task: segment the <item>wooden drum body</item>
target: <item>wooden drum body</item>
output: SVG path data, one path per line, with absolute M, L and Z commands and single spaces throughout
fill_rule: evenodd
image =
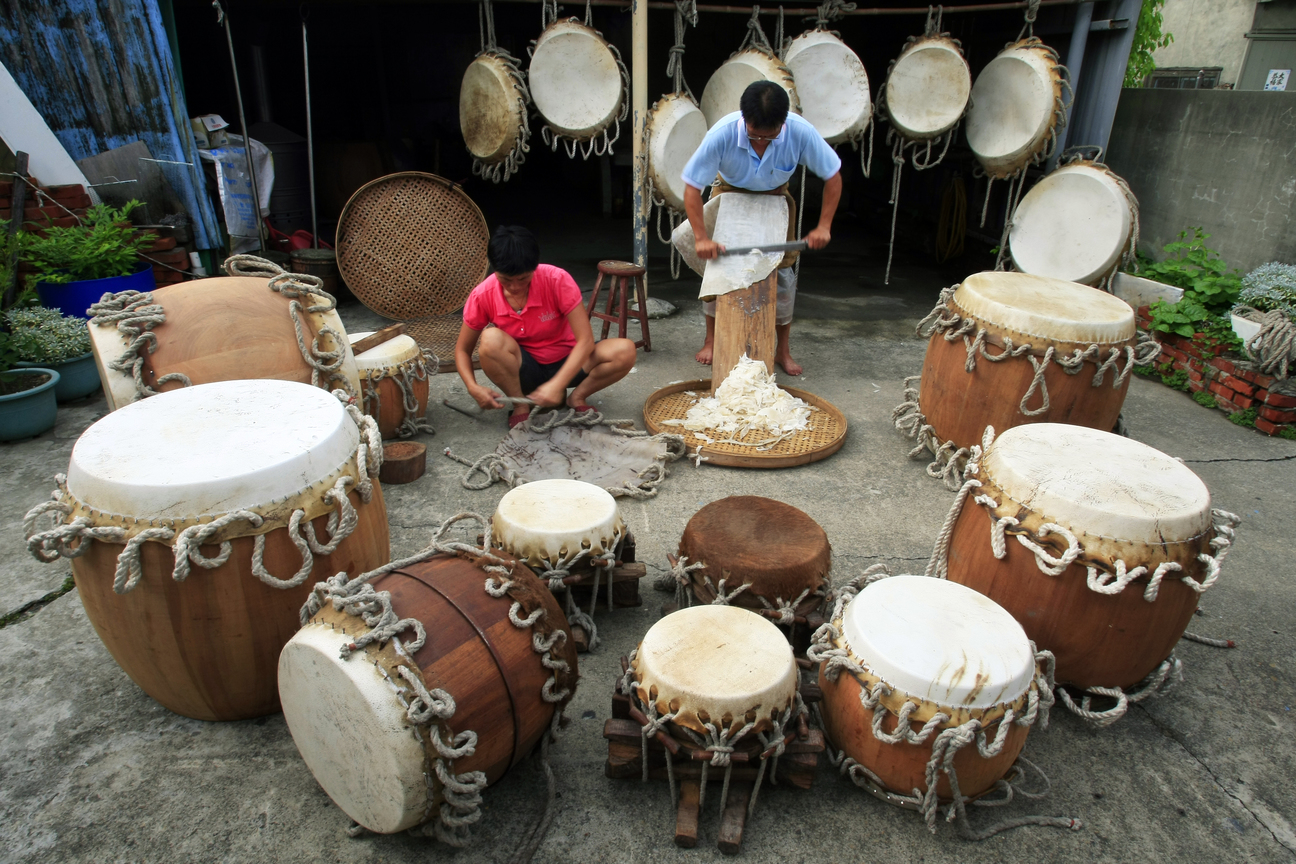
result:
M 345 328 L 335 310 L 333 298 L 307 295 L 295 299 L 270 287 L 281 280 L 247 276 L 202 279 L 156 289 L 148 294 L 117 295 L 109 304 L 97 303 L 89 327 L 92 347 L 111 411 L 140 398 L 130 365 L 142 359 L 140 374 L 144 386 L 156 392 L 200 384 L 251 378 L 293 381 L 359 393 L 359 379 Z M 304 357 L 295 331 L 294 318 L 300 320 L 307 349 L 317 351 L 317 361 L 333 367 L 331 372 L 318 372 Z
M 830 144 L 859 140 L 867 130 L 872 116 L 872 104 L 867 73 L 857 54 L 834 34 L 825 30 L 810 30 L 793 39 L 784 55 L 784 61 L 794 76 L 803 115 Z
M 701 144 L 708 127 L 705 117 L 690 94 L 674 93 L 663 97 L 654 104 L 649 114 L 648 125 L 648 148 L 649 170 L 655 191 L 671 209 L 683 212 L 685 186 L 682 176 L 683 169 Z
M 704 89 L 700 104 L 708 130 L 724 117 L 739 110 L 739 101 L 742 94 L 751 83 L 763 80 L 773 81 L 787 91 L 790 103 L 790 112 L 801 113 L 801 106 L 791 70 L 773 54 L 760 48 L 749 48 L 733 54 L 712 74 Z
M 967 108 L 972 86 L 970 71 L 957 42 L 946 36 L 932 36 L 913 40 L 893 63 L 884 86 L 885 106 L 890 121 L 903 138 L 910 140 L 924 140 L 935 139 L 952 129 L 959 122 Z
M 1009 45 L 980 72 L 972 89 L 966 127 L 967 142 L 989 177 L 1003 179 L 1016 176 L 1031 163 L 1046 157 L 1060 120 L 1064 120 L 1062 96 L 1064 67 L 1060 65 L 1056 52 L 1032 36 Z
M 1081 687 L 1134 687 L 1169 657 L 1197 607 L 1198 596 L 1218 575 L 1220 537 L 1231 537 L 1232 530 L 1213 526 L 1210 493 L 1200 479 L 1182 463 L 1141 443 L 1109 433 L 1066 425 L 1039 424 L 1007 430 L 989 446 L 973 476 L 981 484 L 957 517 L 947 550 L 948 578 L 985 594 L 1007 609 L 1039 647 L 1055 653 L 1057 681 Z
M 824 647 L 845 662 L 821 664 L 819 682 L 823 692 L 822 713 L 828 741 L 869 772 L 874 793 L 906 799 L 916 791 L 928 795 L 927 767 L 933 756 L 933 744 L 941 731 L 976 721 L 989 742 L 1000 742 L 998 752 L 984 757 L 974 745 L 960 749 L 953 758 L 961 796 L 974 798 L 988 791 L 1010 771 L 1039 712 L 1039 670 L 1034 650 L 1021 627 L 998 605 L 973 591 L 940 580 L 916 576 L 895 576 L 871 584 L 843 608 Z M 953 798 L 947 774 L 939 772 L 936 793 L 942 801 Z M 920 730 L 938 714 L 943 718 L 924 737 Z
M 126 406 L 96 423 L 77 441 L 61 496 L 44 509 L 60 511 L 64 525 L 28 541 L 42 560 L 68 556 L 88 617 L 115 660 L 146 693 L 174 712 L 201 720 L 237 720 L 279 711 L 274 671 L 278 653 L 299 626 L 298 612 L 313 582 L 343 570 L 362 573 L 390 559 L 386 513 L 376 476 L 382 457 L 372 422 L 324 391 L 294 382 L 234 381 L 186 388 Z
M 1109 430 L 1115 427 L 1129 384 L 1133 363 L 1149 361 L 1135 356 L 1137 333 L 1132 309 L 1120 299 L 1083 285 L 1011 272 L 974 273 L 943 299 L 942 319 L 930 338 L 921 376 L 919 407 L 939 442 L 965 448 L 979 443 L 986 426 L 1001 430 L 1027 423 L 1058 422 Z M 1080 368 L 1071 374 L 1063 362 Z
M 480 815 L 473 797 L 528 754 L 552 725 L 576 687 L 576 657 L 561 612 L 548 590 L 526 568 L 499 558 L 439 554 L 361 585 L 319 585 L 308 609 L 309 621 L 285 647 L 279 661 L 279 687 L 287 724 L 301 755 L 324 790 L 349 817 L 371 831 L 390 834 L 432 821 L 439 837 L 459 833 L 444 820 L 448 811 L 470 823 Z M 378 636 L 356 613 L 373 601 L 391 611 L 379 626 L 397 625 L 398 635 Z M 470 789 L 467 801 L 446 788 L 449 776 Z
M 355 361 L 361 379 L 364 412 L 377 420 L 382 438 L 408 437 L 414 434 L 427 411 L 429 375 L 436 373 L 436 366 L 425 357 L 423 351 L 411 336 L 401 334 L 356 356 Z M 349 336 L 353 343 L 371 334 L 365 331 Z

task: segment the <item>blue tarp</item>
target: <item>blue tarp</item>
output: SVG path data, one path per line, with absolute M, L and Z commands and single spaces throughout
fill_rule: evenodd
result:
M 144 142 L 155 159 L 184 164 L 160 166 L 193 221 L 194 244 L 200 249 L 219 248 L 221 234 L 205 185 L 205 181 L 157 0 L 0 0 L 0 58 L 75 161 L 140 140 Z

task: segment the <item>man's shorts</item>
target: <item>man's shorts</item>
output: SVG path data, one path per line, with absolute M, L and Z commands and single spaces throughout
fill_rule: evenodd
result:
M 797 276 L 794 268 L 789 267 L 777 270 L 776 324 L 780 326 L 791 323 L 797 287 Z M 704 303 L 704 312 L 707 317 L 715 317 L 715 301 L 708 301 Z
M 554 377 L 566 361 L 567 356 L 550 363 L 540 363 L 524 348 L 519 345 L 522 360 L 519 371 L 521 390 L 524 395 L 529 394 Z M 582 368 L 567 385 L 568 389 L 575 387 L 587 378 L 587 374 Z

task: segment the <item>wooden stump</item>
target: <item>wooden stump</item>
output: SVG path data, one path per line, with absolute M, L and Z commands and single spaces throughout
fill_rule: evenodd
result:
M 380 470 L 380 479 L 382 483 L 399 484 L 412 482 L 424 475 L 426 468 L 426 445 L 416 442 L 400 441 L 383 445 L 384 462 Z
M 712 391 L 720 386 L 744 353 L 751 359 L 763 361 L 769 371 L 773 374 L 776 343 L 775 323 L 776 319 L 777 273 L 776 269 L 764 280 L 741 290 L 734 291 L 716 298 L 715 338 L 713 348 Z

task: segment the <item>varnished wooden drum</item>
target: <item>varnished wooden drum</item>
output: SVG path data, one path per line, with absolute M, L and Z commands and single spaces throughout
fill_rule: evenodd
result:
M 74 445 L 67 477 L 56 501 L 37 509 L 57 513 L 61 525 L 29 539 L 29 548 L 45 560 L 68 556 L 87 615 L 114 659 L 146 693 L 174 712 L 201 720 L 238 720 L 279 711 L 274 671 L 279 651 L 299 626 L 298 613 L 314 582 L 341 571 L 362 572 L 389 561 L 388 522 L 377 478 L 382 446 L 372 421 L 328 392 L 300 383 L 270 380 L 221 382 L 180 389 L 126 406 L 93 424 Z
M 360 382 L 345 329 L 335 310 L 335 299 L 325 293 L 299 293 L 297 279 L 319 286 L 320 279 L 282 274 L 273 278 L 245 276 L 207 278 L 160 288 L 148 293 L 124 292 L 94 304 L 89 329 L 92 347 L 110 410 L 115 410 L 149 394 L 200 384 L 251 378 L 296 381 L 358 394 Z M 300 343 L 295 329 L 299 323 L 303 334 Z
M 468 826 L 480 818 L 480 791 L 527 755 L 554 724 L 576 688 L 577 659 L 559 607 L 545 586 L 522 565 L 492 556 L 439 554 L 357 586 L 333 583 L 318 585 L 303 627 L 286 645 L 279 660 L 279 689 L 287 724 L 298 750 L 321 787 L 350 818 L 371 832 L 392 833 L 427 824 L 427 832 L 461 846 Z
M 1097 430 L 1057 424 L 1036 424 L 1007 430 L 991 443 L 971 477 L 980 483 L 957 517 L 947 550 L 948 578 L 983 593 L 1007 609 L 1039 647 L 1057 655 L 1057 681 L 1082 687 L 1133 688 L 1169 657 L 1197 607 L 1199 594 L 1214 584 L 1237 517 L 1211 509 L 1211 495 L 1202 481 L 1184 464 L 1140 442 Z
M 402 334 L 354 356 L 356 367 L 362 382 L 363 412 L 377 420 L 382 438 L 409 437 L 422 430 L 428 402 L 429 374 L 436 374 L 438 365 L 410 336 Z M 368 331 L 350 334 L 350 342 L 354 343 L 372 333 Z
M 973 798 L 985 793 L 1010 771 L 1040 713 L 1040 671 L 1033 648 L 1021 626 L 998 604 L 968 588 L 941 580 L 917 576 L 894 576 L 870 584 L 842 609 L 824 646 L 829 657 L 820 666 L 819 684 L 823 691 L 822 716 L 828 741 L 865 770 L 873 792 L 915 805 L 915 789 L 924 798 L 930 793 L 927 772 L 935 741 L 943 731 L 972 723 L 985 737 L 991 753 L 983 756 L 974 745 L 956 752 L 953 762 L 961 796 Z M 936 794 L 942 801 L 953 798 L 947 773 L 939 773 Z
M 979 443 L 986 426 L 1001 430 L 1027 423 L 1060 422 L 1107 430 L 1114 428 L 1126 395 L 1133 364 L 1151 360 L 1136 354 L 1137 332 L 1132 308 L 1116 297 L 1083 285 L 1013 272 L 985 272 L 973 275 L 942 297 L 942 303 L 928 320 L 935 322 L 923 364 L 918 403 L 935 437 L 963 449 Z

